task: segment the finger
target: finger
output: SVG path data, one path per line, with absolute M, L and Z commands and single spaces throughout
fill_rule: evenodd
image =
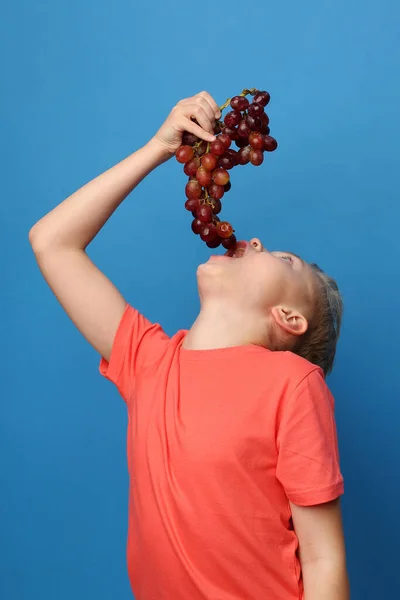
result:
M 211 133 L 213 133 L 215 121 L 214 116 L 209 117 L 203 107 L 198 104 L 193 104 L 185 107 L 184 112 L 184 116 L 191 118 L 191 117 L 195 118 L 200 126 L 205 130 Z
M 214 141 L 216 138 L 216 136 L 208 132 L 200 126 L 195 123 L 189 118 L 185 117 L 182 124 L 182 130 L 193 134 L 205 141 L 210 142 Z
M 215 122 L 215 116 L 214 111 L 211 107 L 208 101 L 204 98 L 198 95 L 188 99 L 182 100 L 179 104 L 183 113 L 188 117 L 188 110 L 194 111 L 196 107 L 200 106 L 204 110 L 213 126 Z
M 202 107 L 205 112 L 207 115 L 213 127 L 215 126 L 215 122 L 216 118 L 214 109 L 211 106 L 208 100 L 203 97 L 199 96 L 196 99 L 196 104 Z
M 220 118 L 221 112 L 218 105 L 211 95 L 204 91 L 197 94 L 195 96 L 183 99 L 177 105 L 183 106 L 197 103 L 200 101 L 203 108 L 208 112 L 210 108 L 213 119 Z
M 199 96 L 203 98 L 207 101 L 211 108 L 215 117 L 216 118 L 220 118 L 221 114 L 221 112 L 217 103 L 214 99 L 208 92 L 204 91 L 203 91 L 201 92 L 200 92 Z

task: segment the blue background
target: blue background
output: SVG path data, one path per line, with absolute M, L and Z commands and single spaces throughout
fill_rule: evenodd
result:
M 112 2 L 4 0 L 1 5 L 0 54 L 5 65 L 1 107 L 1 172 L 3 269 L 1 294 L 0 539 L 0 598 L 5 600 L 130 599 L 131 595 L 126 573 L 127 480 L 125 450 L 126 407 L 114 389 L 98 375 L 98 358 L 69 321 L 41 277 L 28 242 L 28 232 L 33 223 L 80 186 L 148 141 L 178 100 L 206 89 L 222 104 L 227 97 L 253 86 L 270 90 L 271 131 L 281 145 L 260 168 L 247 167 L 233 171 L 233 187 L 224 204 L 224 216 L 231 220 L 241 238 L 260 237 L 269 249 L 292 249 L 308 260 L 314 260 L 337 278 L 345 299 L 346 310 L 336 369 L 329 382 L 335 396 L 342 466 L 346 484 L 343 508 L 353 600 L 398 598 L 398 501 L 400 495 L 398 425 L 400 413 L 399 365 L 400 301 L 398 231 L 400 215 L 398 185 L 399 161 L 399 3 L 394 1 L 348 0 L 298 2 L 202 3 L 116 0 Z M 90 255 L 136 307 L 163 325 L 168 333 L 191 325 L 198 309 L 195 269 L 209 252 L 190 230 L 190 216 L 183 210 L 185 177 L 176 161 L 170 161 L 148 177 L 120 208 L 88 250 Z

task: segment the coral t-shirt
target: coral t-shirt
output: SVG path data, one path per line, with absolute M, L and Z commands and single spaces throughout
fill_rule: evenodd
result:
M 130 487 L 127 558 L 130 581 L 136 600 L 302 600 L 303 592 L 300 564 L 297 557 L 298 540 L 292 525 L 289 501 L 302 506 L 318 504 L 337 498 L 345 491 L 340 470 L 333 400 L 319 368 L 291 352 L 272 351 L 253 345 L 207 350 L 188 350 L 181 347 L 187 331 L 182 329 L 169 338 L 159 324 L 152 323 L 128 304 L 116 334 L 109 363 L 102 358 L 100 372 L 115 384 L 126 403 L 128 411 L 127 451 Z

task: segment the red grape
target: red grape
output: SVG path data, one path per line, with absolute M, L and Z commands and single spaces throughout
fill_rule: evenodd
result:
M 203 140 L 199 145 L 196 150 L 196 152 L 197 156 L 201 157 L 202 156 L 206 153 L 207 147 L 207 142 Z
M 217 138 L 216 140 L 212 142 L 210 146 L 210 150 L 211 154 L 218 156 L 222 155 L 225 151 L 226 149 L 224 144 Z
M 212 182 L 212 173 L 211 171 L 207 171 L 202 165 L 197 171 L 196 173 L 196 177 L 201 186 L 205 187 L 211 184 Z
M 269 116 L 264 112 L 261 116 L 260 118 L 263 125 L 268 125 L 269 123 Z
M 185 189 L 187 198 L 189 199 L 196 198 L 200 198 L 202 192 L 202 188 L 200 184 L 195 180 L 190 180 L 187 185 Z
M 222 240 L 222 244 L 225 249 L 230 249 L 236 246 L 237 240 L 235 234 L 232 234 L 229 238 L 223 239 Z
M 209 203 L 210 201 L 210 206 L 214 215 L 216 215 L 220 213 L 222 206 L 220 199 L 210 198 Z
M 231 183 L 230 181 L 222 187 L 224 187 L 224 189 L 225 193 L 229 191 L 230 191 L 231 187 Z
M 219 159 L 219 166 L 227 170 L 231 169 L 235 166 L 231 156 L 227 154 L 227 152 L 226 151 Z
M 208 171 L 213 171 L 218 165 L 218 157 L 213 154 L 207 153 L 202 157 L 201 162 L 202 167 Z
M 228 135 L 229 135 L 230 139 L 234 141 L 234 140 L 238 139 L 239 136 L 236 127 L 230 127 L 226 126 L 223 131 Z
M 226 154 L 230 156 L 232 159 L 234 166 L 237 166 L 239 163 L 238 152 L 232 149 L 228 149 L 226 152 Z
M 224 169 L 222 168 L 218 168 L 213 171 L 212 176 L 213 182 L 218 185 L 224 186 L 230 179 L 229 173 Z
M 222 133 L 218 138 L 219 141 L 224 144 L 226 150 L 229 149 L 230 146 L 232 141 L 230 137 L 227 133 Z
M 264 136 L 260 133 L 256 132 L 252 132 L 249 136 L 249 142 L 252 147 L 256 149 L 264 149 L 264 145 L 265 141 L 264 140 Z M 201 182 L 197 176 L 197 179 Z
M 197 210 L 199 206 L 199 199 L 191 198 L 193 199 L 187 199 L 185 205 L 186 210 L 187 210 L 193 213 L 193 212 Z
M 224 188 L 222 185 L 218 185 L 214 183 L 208 187 L 209 195 L 214 199 L 220 200 L 223 197 L 224 193 Z
M 260 118 L 261 122 L 261 127 L 259 131 L 264 134 L 268 135 L 270 130 L 268 126 L 269 120 L 268 114 L 264 113 L 263 114 Z
M 239 124 L 242 118 L 241 112 L 237 111 L 232 111 L 228 113 L 227 114 L 224 119 L 225 124 L 230 127 L 233 127 Z
M 218 235 L 213 241 L 209 242 L 207 242 L 207 246 L 210 248 L 216 248 L 220 246 L 222 241 L 220 237 Z
M 196 235 L 200 234 L 200 232 L 204 224 L 203 222 L 196 218 L 192 221 L 192 222 L 191 226 L 192 230 Z
M 259 104 L 263 107 L 264 107 L 269 103 L 270 99 L 270 94 L 266 91 L 259 91 L 254 95 L 253 102 L 254 103 Z
M 221 125 L 217 120 L 214 127 L 214 134 L 217 135 L 221 133 L 222 129 Z
M 199 140 L 199 138 L 195 135 L 191 133 L 187 132 L 184 132 L 182 138 L 182 144 L 191 146 L 198 142 Z
M 218 231 L 216 226 L 212 223 L 208 223 L 202 227 L 200 234 L 201 238 L 204 242 L 211 242 L 215 240 L 218 236 Z
M 263 151 L 258 149 L 252 148 L 251 147 L 250 154 L 250 161 L 253 165 L 257 166 L 261 165 L 264 159 Z
M 242 111 L 246 110 L 249 105 L 249 103 L 248 99 L 243 96 L 238 96 L 232 97 L 230 104 L 233 110 L 238 111 Z
M 224 221 L 223 222 L 219 222 L 217 226 L 218 233 L 221 238 L 228 238 L 232 236 L 233 230 L 232 226 L 228 222 Z
M 271 152 L 275 150 L 277 148 L 278 144 L 275 138 L 271 137 L 273 136 L 266 135 L 265 137 L 264 135 L 264 149 L 267 151 Z
M 192 159 L 194 155 L 194 150 L 191 146 L 185 145 L 179 147 L 176 153 L 176 160 L 180 163 L 186 163 Z
M 200 159 L 197 157 L 195 157 L 184 165 L 184 173 L 189 176 L 194 176 L 196 173 L 200 165 Z
M 238 128 L 238 133 L 240 137 L 244 138 L 248 138 L 249 134 L 251 133 L 251 129 L 247 123 L 246 120 L 242 120 L 239 125 Z
M 235 141 L 235 143 L 238 148 L 242 148 L 248 145 L 249 144 L 248 139 L 249 138 L 241 137 L 239 139 Z
M 264 109 L 262 105 L 253 103 L 249 105 L 248 113 L 249 115 L 255 117 L 262 117 L 260 116 L 264 113 Z
M 245 147 L 240 149 L 238 153 L 239 159 L 239 164 L 244 165 L 248 164 L 250 161 L 250 154 L 251 146 L 247 146 Z
M 254 117 L 250 115 L 248 115 L 246 119 L 246 121 L 252 132 L 253 131 L 258 131 L 260 130 L 262 126 L 261 119 L 257 117 Z
M 196 212 L 196 215 L 197 219 L 198 219 L 204 223 L 208 223 L 211 221 L 212 215 L 212 210 L 210 206 L 205 204 L 200 206 L 199 206 Z

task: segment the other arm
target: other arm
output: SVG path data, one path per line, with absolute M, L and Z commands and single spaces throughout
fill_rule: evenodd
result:
M 312 506 L 299 506 L 290 502 L 294 528 L 299 541 L 299 555 L 303 577 L 305 600 L 350 600 L 350 589 L 346 566 L 345 542 L 344 537 L 340 504 L 340 498 L 332 501 Z

